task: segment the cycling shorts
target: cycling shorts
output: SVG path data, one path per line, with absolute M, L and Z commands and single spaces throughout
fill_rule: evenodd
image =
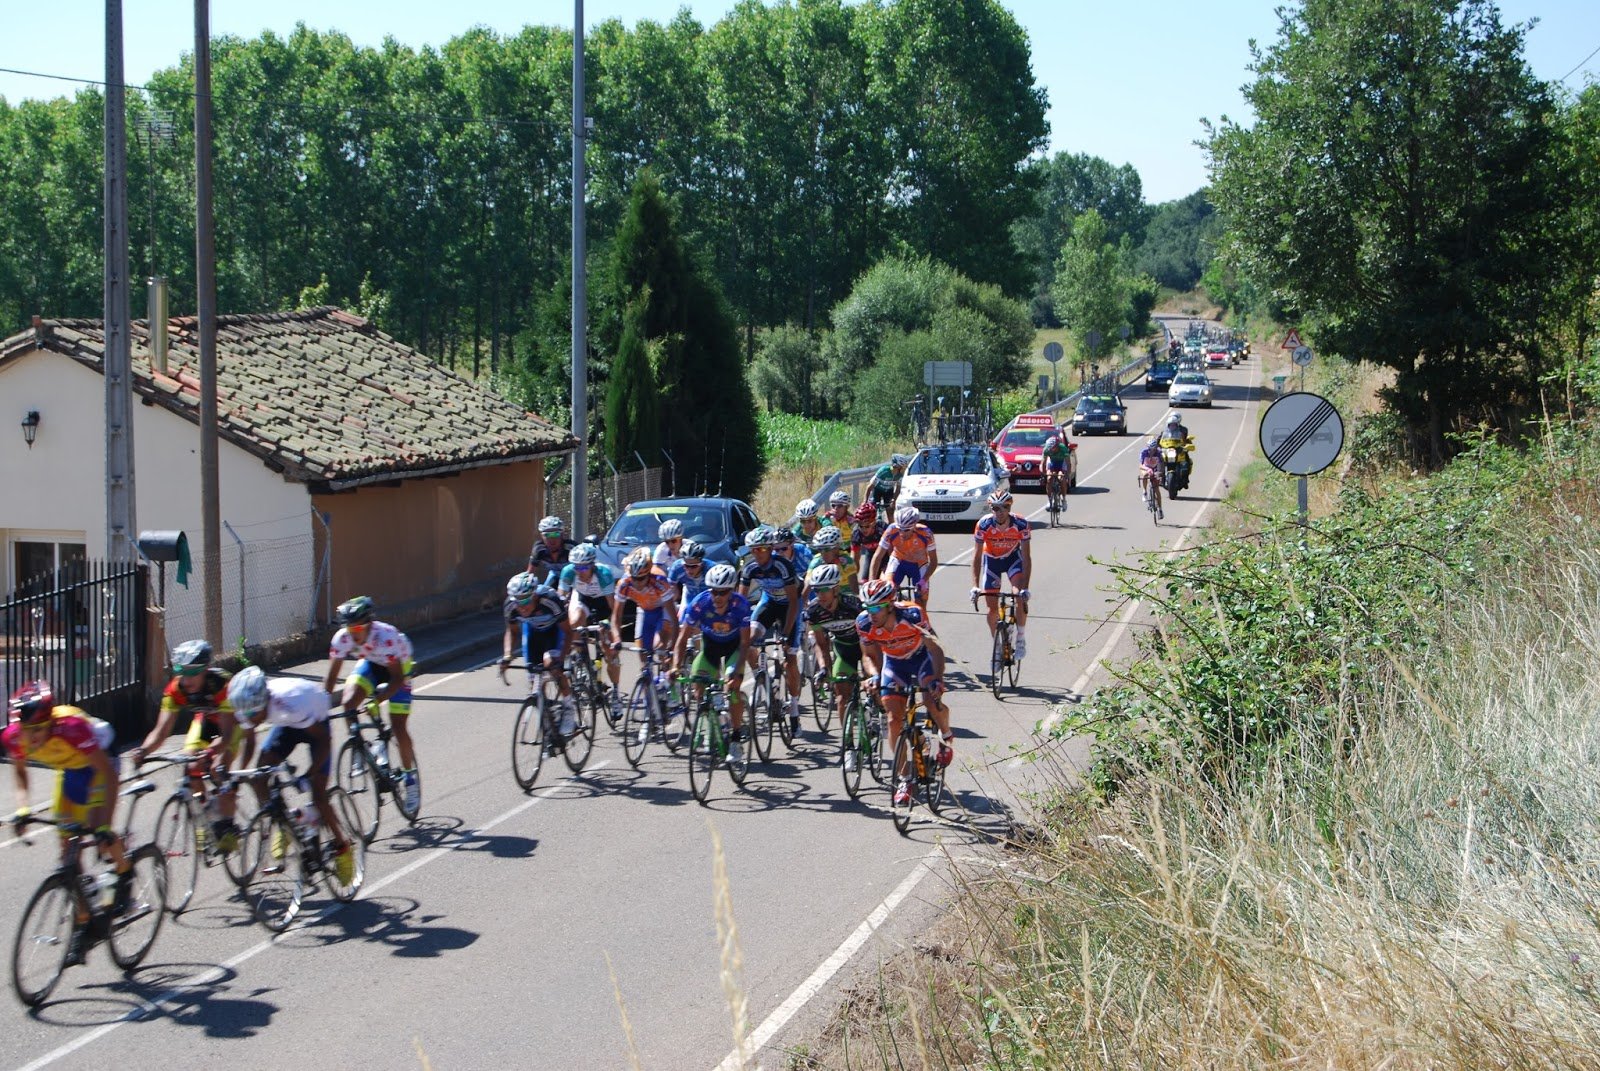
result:
M 1064 458 L 1044 458 L 1046 472 L 1057 472 L 1064 473 L 1067 469 L 1067 460 Z
M 920 686 L 924 691 L 936 695 L 942 691 L 942 681 L 935 671 L 931 653 L 924 647 L 906 659 L 884 658 L 879 676 L 880 691 L 885 694 L 905 695 Z
M 918 592 L 924 595 L 928 592 L 927 566 L 894 558 L 893 557 L 889 580 L 898 588 L 903 581 L 910 580 Z
M 106 803 L 107 780 L 90 765 L 61 771 L 52 805 L 54 816 L 59 821 L 88 825 L 90 812 Z
M 546 654 L 559 654 L 565 640 L 566 632 L 564 628 L 558 627 L 537 631 L 524 626 L 523 631 L 522 648 L 523 658 L 530 671 L 535 667 L 544 665 Z
M 588 624 L 596 624 L 609 622 L 611 617 L 611 606 L 609 598 L 605 596 L 588 596 L 574 590 L 569 600 L 569 613 L 577 613 L 581 610 L 587 617 Z
M 1020 550 L 1014 550 L 1006 555 L 995 557 L 984 555 L 982 562 L 982 588 L 984 592 L 997 592 L 1000 588 L 1000 580 L 1002 576 L 1009 577 L 1015 588 L 1019 576 L 1023 572 L 1024 566 Z
M 371 695 L 379 686 L 389 684 L 391 676 L 388 667 L 363 658 L 346 682 L 355 681 L 364 697 Z M 408 658 L 401 666 L 406 676 L 405 685 L 386 696 L 390 715 L 404 716 L 409 714 L 413 696 L 410 681 L 415 662 Z
M 737 657 L 740 645 L 738 640 L 719 642 L 706 638 L 692 663 L 690 674 L 695 677 L 738 680 L 742 673 L 742 663 Z
M 754 620 L 753 642 L 759 644 L 767 633 L 776 635 L 781 633 L 789 604 L 769 601 L 761 607 Z M 787 638 L 786 648 L 792 653 L 798 653 L 800 648 L 801 628 L 804 614 L 797 613 L 795 622 Z
M 264 742 L 261 754 L 261 765 L 275 765 L 284 761 L 302 742 L 311 751 L 311 767 L 325 776 L 330 773 L 332 762 L 331 734 L 325 721 L 309 728 L 300 728 L 285 726 L 274 726 L 269 732 Z
M 667 614 L 668 606 L 661 606 L 650 609 L 642 609 L 637 612 L 636 629 L 639 644 L 644 651 L 654 650 L 656 637 L 661 633 L 662 627 L 668 619 Z
M 835 643 L 833 647 L 833 658 L 831 670 L 831 675 L 835 678 L 854 677 L 859 674 L 859 665 L 861 657 L 861 649 L 859 645 L 848 647 Z

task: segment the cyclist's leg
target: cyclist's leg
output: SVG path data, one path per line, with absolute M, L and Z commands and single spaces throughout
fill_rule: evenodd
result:
M 986 618 L 991 639 L 996 631 L 998 623 L 998 593 L 1000 589 L 1000 574 L 996 566 L 996 560 L 984 553 L 981 565 L 981 587 L 986 608 Z
M 1017 597 L 1015 604 L 1015 615 L 1019 637 L 1027 622 L 1028 610 L 1028 600 L 1027 595 L 1031 571 L 1019 552 L 1007 570 L 1007 576 Z
M 310 727 L 296 731 L 311 752 L 309 776 L 313 802 L 323 825 L 333 839 L 335 855 L 348 849 L 349 841 L 328 795 L 328 783 L 332 762 L 331 730 L 328 722 L 324 721 Z

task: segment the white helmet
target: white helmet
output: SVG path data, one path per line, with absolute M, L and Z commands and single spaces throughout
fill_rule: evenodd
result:
M 529 572 L 521 572 L 512 577 L 508 582 L 506 588 L 508 596 L 519 601 L 530 599 L 538 587 L 537 579 Z
M 540 520 L 538 524 L 538 530 L 541 535 L 560 535 L 564 529 L 564 523 L 559 516 L 550 515 Z
M 658 537 L 662 540 L 668 540 L 683 537 L 683 525 L 681 521 L 676 519 L 670 519 L 661 523 L 658 530 Z
M 841 490 L 837 490 L 829 496 L 829 502 L 830 506 L 835 506 L 842 505 L 848 508 L 851 504 L 851 498 L 848 492 Z
M 705 581 L 708 588 L 719 590 L 733 589 L 737 581 L 737 573 L 731 565 L 725 564 L 718 564 L 707 571 Z
M 819 550 L 832 548 L 836 549 L 842 545 L 843 535 L 839 528 L 829 525 L 821 528 L 812 538 L 812 547 Z
M 909 527 L 918 523 L 921 518 L 920 512 L 914 506 L 906 506 L 899 509 L 895 515 L 895 523 L 902 527 Z
M 814 567 L 809 574 L 808 583 L 809 587 L 832 589 L 838 587 L 841 582 L 841 571 L 838 565 L 822 563 Z
M 576 565 L 582 565 L 593 564 L 597 558 L 597 550 L 594 544 L 585 542 L 577 545 L 569 553 L 569 563 Z
M 800 501 L 796 507 L 796 515 L 801 519 L 815 517 L 818 511 L 818 505 L 812 498 L 807 498 Z
M 647 546 L 640 546 L 628 554 L 624 563 L 628 575 L 636 578 L 646 576 L 652 569 L 652 550 Z
M 259 665 L 241 668 L 229 681 L 226 697 L 235 714 L 236 720 L 247 724 L 266 707 L 268 699 L 267 677 Z

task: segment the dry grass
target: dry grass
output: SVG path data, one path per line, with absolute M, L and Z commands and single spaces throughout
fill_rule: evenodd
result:
M 751 503 L 759 518 L 769 523 L 782 523 L 792 516 L 796 503 L 812 495 L 832 473 L 844 468 L 855 468 L 884 463 L 894 451 L 909 451 L 910 444 L 873 438 L 864 435 L 858 446 L 852 449 L 840 464 L 826 464 L 816 461 L 803 461 L 797 464 L 772 464 Z

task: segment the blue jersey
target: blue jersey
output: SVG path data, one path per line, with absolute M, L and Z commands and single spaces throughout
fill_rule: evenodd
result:
M 698 576 L 689 575 L 684 561 L 680 559 L 671 564 L 667 574 L 668 580 L 674 584 L 681 585 L 683 592 L 682 605 L 686 605 L 701 593 L 707 590 L 705 579 L 710 565 L 702 563 Z
M 707 641 L 722 643 L 737 642 L 742 630 L 751 624 L 751 607 L 749 601 L 737 592 L 730 593 L 727 607 L 720 615 L 716 610 L 712 591 L 705 590 L 684 605 L 678 618 L 683 626 L 699 628 Z
M 586 577 L 578 573 L 578 566 L 569 563 L 561 571 L 559 583 L 559 591 L 562 596 L 568 596 L 574 591 L 585 597 L 598 598 L 615 594 L 616 583 L 613 574 L 607 566 L 596 563 Z
M 791 563 L 795 570 L 797 577 L 804 578 L 808 573 L 816 553 L 808 546 L 798 542 L 792 546 L 793 557 Z
M 555 628 L 566 621 L 566 608 L 552 589 L 536 593 L 534 598 L 526 607 L 519 607 L 515 599 L 508 596 L 504 604 L 504 616 L 507 624 L 521 624 L 526 631 L 543 632 Z
M 748 589 L 759 588 L 766 601 L 782 604 L 788 604 L 787 586 L 799 584 L 794 563 L 773 553 L 765 566 L 757 563 L 753 557 L 746 561 L 741 572 L 740 581 Z

